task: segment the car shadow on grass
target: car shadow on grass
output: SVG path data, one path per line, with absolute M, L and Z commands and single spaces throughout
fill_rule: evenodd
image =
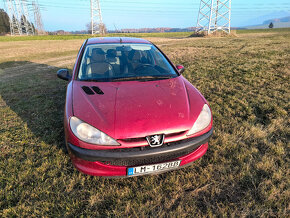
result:
M 8 62 L 0 64 L 0 95 L 4 101 L 0 105 L 8 106 L 9 110 L 15 112 L 17 116 L 13 115 L 12 119 L 15 119 L 11 127 L 7 127 L 9 132 L 13 132 L 14 136 L 20 140 L 29 140 L 29 142 L 38 144 L 42 141 L 51 145 L 56 145 L 65 152 L 66 152 L 64 141 L 63 120 L 63 111 L 65 103 L 65 92 L 67 83 L 58 79 L 56 75 L 58 68 L 53 66 L 25 61 L 19 62 Z M 22 128 L 25 123 L 34 136 L 29 138 L 27 131 Z M 18 116 L 22 121 L 22 122 L 16 117 Z M 17 133 L 16 129 L 21 129 Z

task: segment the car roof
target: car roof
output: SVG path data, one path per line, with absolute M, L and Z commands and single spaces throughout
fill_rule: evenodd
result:
M 96 38 L 89 38 L 87 44 L 95 44 L 112 43 L 133 43 L 152 44 L 152 43 L 144 39 L 139 38 L 127 37 L 98 37 Z

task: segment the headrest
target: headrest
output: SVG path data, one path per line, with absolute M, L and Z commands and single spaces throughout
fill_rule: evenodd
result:
M 131 61 L 136 61 L 136 60 L 140 61 L 141 57 L 141 55 L 139 51 L 133 50 L 131 51 L 130 51 L 128 56 Z
M 107 57 L 113 58 L 117 57 L 117 51 L 114 49 L 109 49 L 107 52 Z
M 91 60 L 94 62 L 104 62 L 105 60 L 105 52 L 100 48 L 94 48 L 93 50 L 92 48 Z

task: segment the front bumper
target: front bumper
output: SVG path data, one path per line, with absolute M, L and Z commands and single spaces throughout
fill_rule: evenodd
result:
M 182 161 L 180 166 L 186 165 L 204 155 L 207 149 L 209 140 L 213 133 L 213 128 L 210 131 L 200 136 L 173 143 L 166 144 L 161 147 L 156 148 L 146 147 L 142 150 L 139 148 L 117 149 L 109 150 L 92 150 L 80 148 L 69 143 L 67 145 L 69 152 L 70 152 L 72 161 L 76 168 L 87 174 L 99 176 L 127 176 L 127 167 L 145 165 L 164 162 L 178 159 Z

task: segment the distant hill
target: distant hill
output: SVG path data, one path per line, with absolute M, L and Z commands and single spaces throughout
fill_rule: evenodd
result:
M 151 33 L 168 32 L 193 32 L 195 31 L 195 27 L 179 28 L 163 27 L 159 27 L 161 28 L 148 28 L 130 29 L 123 29 L 116 31 L 110 30 L 107 32 L 112 33 Z
M 286 16 L 288 17 L 278 18 L 277 18 L 266 20 L 261 24 L 259 25 L 246 26 L 245 28 L 248 29 L 265 29 L 269 28 L 269 24 L 272 22 L 274 26 L 274 28 L 289 28 L 290 26 L 290 16 Z
M 283 11 L 277 11 L 270 13 L 262 15 L 255 17 L 253 17 L 249 19 L 248 20 L 246 16 L 244 19 L 243 19 L 239 21 L 240 23 L 236 26 L 240 27 L 251 26 L 258 25 L 262 25 L 264 21 L 269 20 L 275 18 L 281 18 L 290 16 L 290 11 L 285 11 L 281 10 Z
M 274 23 L 282 23 L 286 22 L 284 23 L 290 22 L 290 16 L 287 17 L 279 18 L 267 20 L 262 23 L 265 24 L 270 24 L 271 22 Z

